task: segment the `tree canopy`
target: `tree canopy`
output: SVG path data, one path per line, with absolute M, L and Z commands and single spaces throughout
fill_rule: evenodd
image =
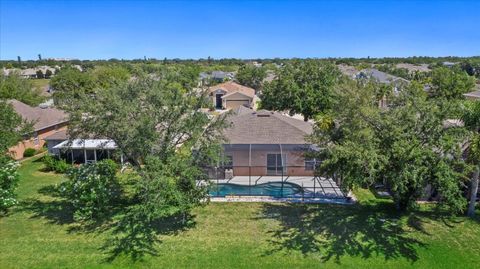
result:
M 462 70 L 454 68 L 440 67 L 433 69 L 431 77 L 431 96 L 435 98 L 440 98 L 448 100 L 459 99 L 463 98 L 462 94 L 469 92 L 474 88 L 475 84 L 475 79 Z
M 31 82 L 27 79 L 22 78 L 18 73 L 10 73 L 8 76 L 0 73 L 0 99 L 15 99 L 25 103 L 29 105 L 35 106 L 42 102 L 44 98 L 40 95 L 40 91 L 34 88 Z
M 127 69 L 120 66 L 102 66 L 85 71 L 81 71 L 77 68 L 68 66 L 61 69 L 51 80 L 50 84 L 54 91 L 54 98 L 57 104 L 62 105 L 69 105 L 65 103 L 79 97 L 84 94 L 93 94 L 97 88 L 98 89 L 107 88 L 126 81 L 130 78 L 130 74 Z
M 143 239 L 154 233 L 153 223 L 164 218 L 179 215 L 186 221 L 190 209 L 201 204 L 207 197 L 206 188 L 197 186 L 196 182 L 207 177 L 202 167 L 219 159 L 219 144 L 222 140 L 222 129 L 226 124 L 224 120 L 225 115 L 212 118 L 201 109 L 209 104 L 206 93 L 178 84 L 174 79 L 180 72 L 169 75 L 163 74 L 162 79 L 147 77 L 117 84 L 97 91 L 93 94 L 82 94 L 67 102 L 69 105 L 65 107 L 70 115 L 70 132 L 73 137 L 106 137 L 114 140 L 125 159 L 133 166 L 135 177 L 135 199 L 129 208 L 124 220 L 117 227 L 120 231 L 118 237 L 112 239 L 114 251 L 120 246 L 125 251 L 124 244 L 128 244 L 135 248 L 136 244 L 145 246 Z M 133 240 L 128 237 L 128 232 L 138 232 L 138 225 L 142 225 L 143 237 Z M 191 85 L 186 80 L 183 85 Z
M 265 68 L 261 67 L 257 67 L 253 65 L 252 65 L 247 64 L 240 67 L 236 75 L 236 78 L 240 84 L 250 87 L 256 90 L 257 91 L 261 91 L 263 87 L 263 82 L 267 75 L 266 70 Z
M 270 110 L 286 111 L 292 115 L 297 113 L 302 114 L 305 120 L 314 118 L 316 115 L 327 112 L 333 108 L 334 92 L 334 88 L 340 78 L 340 72 L 333 64 L 312 60 L 305 60 L 303 61 L 298 61 L 288 64 L 278 71 L 277 77 L 270 83 L 266 84 L 261 94 L 261 107 Z
M 343 187 L 349 189 L 360 186 L 371 186 L 376 183 L 384 183 L 390 191 L 399 210 L 414 205 L 415 200 L 424 196 L 425 187 L 430 184 L 439 194 L 441 203 L 448 206 L 455 212 L 463 211 L 466 202 L 462 194 L 461 189 L 467 179 L 462 158 L 461 146 L 466 134 L 461 129 L 444 127 L 444 122 L 447 118 L 447 114 L 440 105 L 428 101 L 421 85 L 414 83 L 405 89 L 397 96 L 393 96 L 388 109 L 378 108 L 375 86 L 351 82 L 347 82 L 340 86 L 336 109 L 332 115 L 319 118 L 311 141 L 323 148 L 318 155 L 324 160 L 318 171 L 323 175 L 339 178 Z

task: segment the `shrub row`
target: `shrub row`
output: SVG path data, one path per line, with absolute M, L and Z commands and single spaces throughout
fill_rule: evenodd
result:
M 53 171 L 57 173 L 65 173 L 71 168 L 71 164 L 66 163 L 66 161 L 62 159 L 59 159 L 51 155 L 45 155 L 43 158 L 43 162 L 45 165 L 45 169 L 48 171 Z

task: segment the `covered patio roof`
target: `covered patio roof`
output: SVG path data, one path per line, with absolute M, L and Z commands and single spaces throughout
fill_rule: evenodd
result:
M 75 139 L 73 140 L 68 140 L 64 141 L 57 145 L 52 148 L 56 149 L 110 149 L 117 149 L 117 146 L 113 140 L 105 139 Z

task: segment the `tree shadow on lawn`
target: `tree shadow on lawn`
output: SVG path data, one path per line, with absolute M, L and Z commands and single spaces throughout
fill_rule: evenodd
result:
M 55 185 L 49 185 L 38 190 L 38 193 L 44 195 L 45 199 L 33 198 L 27 199 L 22 201 L 17 208 L 18 211 L 33 213 L 32 218 L 39 218 L 48 220 L 49 224 L 64 225 L 68 225 L 68 233 L 105 233 L 109 234 L 109 238 L 100 249 L 106 253 L 108 257 L 103 261 L 110 262 L 122 254 L 129 256 L 133 260 L 137 260 L 146 255 L 156 255 L 156 246 L 160 243 L 159 236 L 166 235 L 174 235 L 191 228 L 196 225 L 193 215 L 179 216 L 157 219 L 149 221 L 147 216 L 142 215 L 141 211 L 132 210 L 132 201 L 126 198 L 123 198 L 117 201 L 104 216 L 93 221 L 81 222 L 74 221 L 74 210 L 71 204 L 60 195 L 59 187 Z
M 168 235 L 175 235 L 194 227 L 196 223 L 192 214 L 184 217 L 179 215 L 157 219 L 149 221 L 147 216 L 138 211 L 133 210 L 122 216 L 116 225 L 112 226 L 111 236 L 100 249 L 109 255 L 104 260 L 104 262 L 110 262 L 122 255 L 127 255 L 134 261 L 140 260 L 146 255 L 157 256 L 157 246 L 163 242 L 158 237 Z
M 360 257 L 367 259 L 373 256 L 384 256 L 385 260 L 403 258 L 413 263 L 419 259 L 417 252 L 418 247 L 427 248 L 426 244 L 419 240 L 406 229 L 399 220 L 402 215 L 397 213 L 389 203 L 381 203 L 376 205 L 353 205 L 349 206 L 320 204 L 320 205 L 286 204 L 264 204 L 261 218 L 279 220 L 280 228 L 268 232 L 274 237 L 270 242 L 274 246 L 264 254 L 267 255 L 284 250 L 291 251 L 299 251 L 304 255 L 317 254 L 324 263 L 332 259 L 339 264 L 342 257 L 347 255 Z M 408 217 L 407 225 L 411 224 L 413 229 L 426 232 L 423 227 L 421 218 Z M 430 217 L 435 218 L 432 214 Z

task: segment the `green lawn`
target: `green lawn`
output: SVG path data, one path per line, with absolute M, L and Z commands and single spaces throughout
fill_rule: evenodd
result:
M 48 94 L 45 90 L 48 85 L 49 85 L 50 81 L 50 79 L 33 79 L 29 80 L 31 81 L 34 88 L 35 89 L 39 91 L 43 95 Z
M 19 191 L 20 205 L 13 209 L 10 215 L 0 218 L 0 268 L 201 268 L 411 268 L 480 268 L 480 225 L 478 221 L 460 217 L 454 219 L 444 218 L 442 214 L 425 209 L 414 213 L 398 215 L 392 212 L 389 200 L 378 200 L 369 191 L 363 190 L 357 192 L 362 201 L 360 205 L 350 206 L 250 203 L 213 203 L 194 211 L 194 225 L 182 231 L 162 231 L 156 256 L 146 256 L 143 260 L 134 262 L 126 257 L 120 257 L 110 262 L 106 261 L 109 256 L 100 249 L 104 242 L 106 232 L 78 230 L 65 202 L 55 197 L 52 186 L 62 181 L 60 175 L 41 172 L 42 164 L 34 159 L 24 163 L 20 170 L 21 176 Z

